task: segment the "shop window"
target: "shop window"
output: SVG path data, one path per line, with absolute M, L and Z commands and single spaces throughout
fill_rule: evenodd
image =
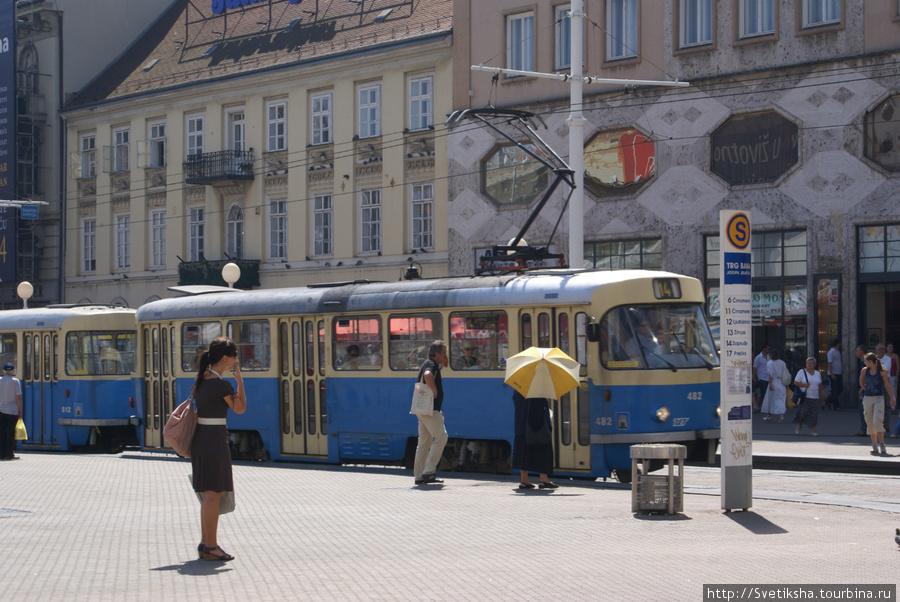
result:
M 866 226 L 858 227 L 859 263 L 859 272 L 864 273 L 900 272 L 900 224 L 892 224 L 890 225 Z

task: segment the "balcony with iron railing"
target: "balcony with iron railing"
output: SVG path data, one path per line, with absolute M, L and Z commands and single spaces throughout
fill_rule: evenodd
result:
M 240 269 L 240 277 L 233 287 L 247 290 L 260 285 L 259 274 L 260 260 L 239 259 L 215 260 L 207 260 L 203 258 L 198 261 L 181 261 L 178 266 L 179 279 L 178 286 L 193 285 L 204 285 L 227 286 L 222 274 L 223 267 L 228 263 L 235 263 Z
M 183 164 L 183 169 L 185 176 L 185 183 L 193 185 L 203 185 L 234 181 L 254 181 L 254 155 L 252 147 L 249 151 L 237 150 L 228 150 L 193 154 L 187 156 L 187 160 Z

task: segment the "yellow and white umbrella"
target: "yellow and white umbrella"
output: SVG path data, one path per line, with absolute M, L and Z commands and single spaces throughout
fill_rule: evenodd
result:
M 578 387 L 580 364 L 558 348 L 549 348 L 531 347 L 507 359 L 505 381 L 526 398 L 549 398 L 556 399 Z

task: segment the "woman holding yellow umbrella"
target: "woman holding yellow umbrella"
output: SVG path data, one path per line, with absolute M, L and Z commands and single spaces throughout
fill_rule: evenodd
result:
M 557 399 L 579 385 L 579 364 L 559 349 L 531 347 L 507 359 L 506 382 L 514 388 L 515 423 L 512 462 L 512 468 L 521 470 L 519 489 L 527 490 L 536 487 L 529 480 L 529 472 L 537 472 L 540 478 L 539 489 L 555 489 L 559 486 L 548 479 L 553 467 L 552 426 L 548 399 Z

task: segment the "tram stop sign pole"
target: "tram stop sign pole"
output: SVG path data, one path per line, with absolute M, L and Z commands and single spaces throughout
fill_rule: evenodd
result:
M 721 210 L 720 215 L 720 264 L 721 268 L 720 311 L 721 370 L 720 374 L 721 444 L 721 508 L 727 512 L 738 509 L 747 510 L 752 507 L 752 335 L 751 240 L 750 212 L 737 210 Z

